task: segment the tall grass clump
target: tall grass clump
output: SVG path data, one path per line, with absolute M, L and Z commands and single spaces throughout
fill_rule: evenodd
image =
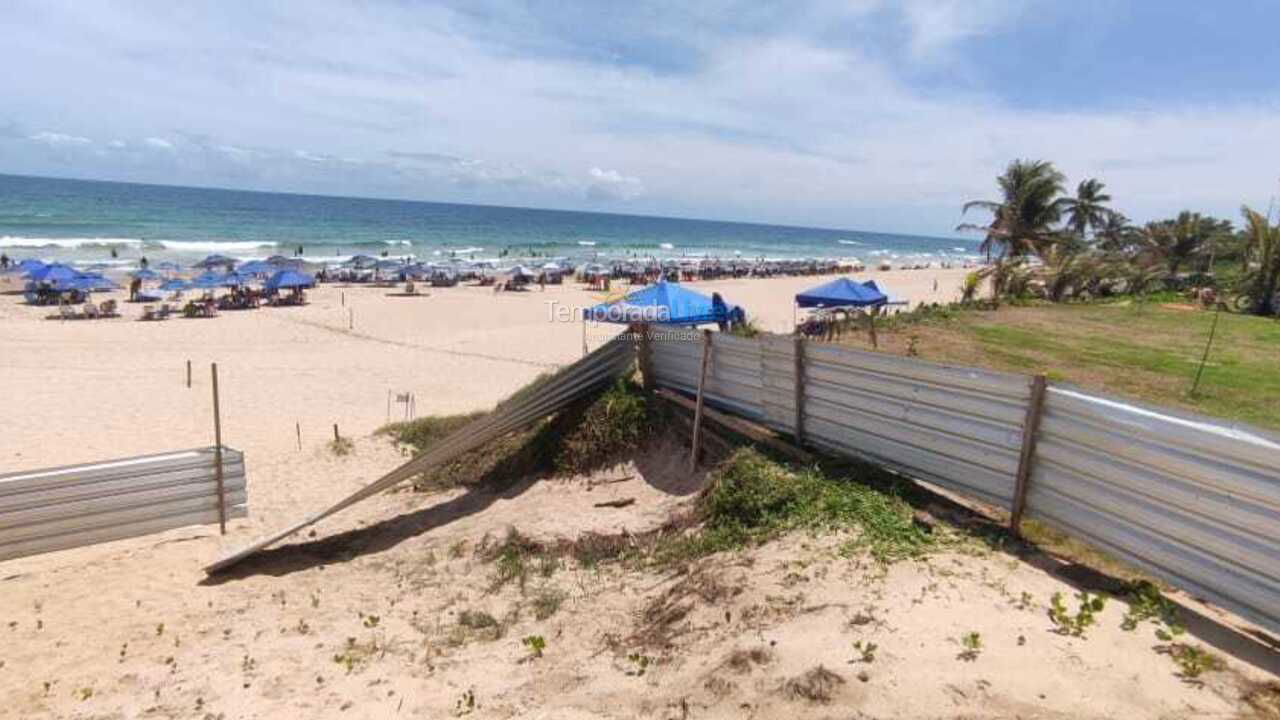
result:
M 555 457 L 555 469 L 558 474 L 567 475 L 583 474 L 621 459 L 627 454 L 638 450 L 649 438 L 655 426 L 655 411 L 639 386 L 631 380 L 620 379 L 580 411 L 577 417 L 569 418 Z
M 870 487 L 848 478 L 831 478 L 816 469 L 793 470 L 750 448 L 740 448 L 722 466 L 702 500 L 702 531 L 680 540 L 667 550 L 677 555 L 692 556 L 763 543 L 789 530 L 856 530 L 858 534 L 849 547 L 868 550 L 879 561 L 888 562 L 924 553 L 934 539 L 913 523 L 911 507 L 894 492 Z

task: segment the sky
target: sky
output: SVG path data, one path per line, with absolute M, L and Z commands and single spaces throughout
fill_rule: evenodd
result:
M 994 198 L 996 177 L 1013 158 L 1051 159 L 1073 184 L 1092 176 L 1106 183 L 1115 207 L 1139 222 L 1189 209 L 1238 219 L 1241 203 L 1264 209 L 1280 188 L 1280 2 L 1152 0 L 877 0 L 760 2 L 459 0 L 455 2 L 122 2 L 9 0 L 0 13 L 6 72 L 0 75 L 0 173 L 664 215 L 953 236 L 965 200 Z

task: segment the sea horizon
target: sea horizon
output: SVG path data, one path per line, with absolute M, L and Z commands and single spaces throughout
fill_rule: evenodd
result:
M 317 261 L 338 260 L 360 253 L 424 259 L 449 255 L 478 258 L 562 257 L 603 260 L 636 257 L 798 258 L 884 260 L 913 262 L 976 259 L 976 239 L 696 218 L 286 192 L 0 174 L 0 251 L 14 257 L 126 266 L 143 258 L 190 260 L 215 252 L 245 259 L 298 252 Z

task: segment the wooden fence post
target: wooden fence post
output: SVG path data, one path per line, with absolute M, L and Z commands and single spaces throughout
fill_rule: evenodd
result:
M 696 468 L 698 460 L 700 434 L 703 410 L 704 394 L 704 389 L 709 359 L 712 346 L 711 330 L 703 330 L 703 347 L 692 434 L 690 465 L 691 470 Z
M 652 350 L 647 323 L 635 323 L 631 325 L 632 333 L 639 332 L 639 365 L 642 376 L 642 386 L 647 391 L 652 391 L 656 383 L 652 367 Z
M 212 362 L 211 367 L 215 439 L 215 474 L 218 496 L 218 503 L 220 534 L 226 535 L 226 504 L 223 471 L 223 460 L 220 419 L 220 412 L 217 365 Z
M 1024 423 L 1022 443 L 1011 510 L 1010 531 L 1017 538 L 1021 538 L 1021 522 L 1025 507 L 1031 472 L 1034 461 L 1035 445 L 1046 393 L 1047 379 L 1043 373 L 1032 377 L 1030 388 L 1030 396 Z
M 805 371 L 804 360 L 805 344 L 803 335 L 795 335 L 793 340 L 794 366 L 794 403 L 795 407 L 794 428 L 794 436 L 797 445 L 803 447 L 805 439 L 804 420 L 804 401 L 805 393 L 804 389 Z

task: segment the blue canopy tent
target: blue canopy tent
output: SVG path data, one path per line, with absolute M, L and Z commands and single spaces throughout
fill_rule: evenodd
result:
M 869 309 L 867 313 L 869 328 L 869 334 L 873 347 L 879 347 L 875 330 L 874 315 L 876 310 L 890 304 L 888 296 L 882 292 L 874 281 L 859 283 L 847 277 L 841 277 L 795 295 L 795 307 L 831 310 Z M 831 339 L 832 333 L 839 329 L 829 323 L 825 328 L 826 339 Z
M 192 279 L 190 283 L 191 287 L 201 289 L 215 289 L 223 286 L 223 281 L 224 275 L 213 272 L 206 272 Z
M 194 266 L 208 270 L 217 267 L 224 267 L 229 271 L 236 265 L 237 261 L 233 258 L 223 255 L 213 254 L 194 264 Z
M 28 272 L 27 275 L 30 280 L 34 282 L 45 282 L 52 283 L 56 281 L 66 281 L 80 276 L 80 272 L 74 268 L 65 264 L 53 263 L 54 264 L 44 265 Z
M 279 268 L 267 261 L 261 260 L 251 260 L 239 266 L 235 272 L 244 275 L 266 275 L 274 272 Z
M 834 280 L 802 292 L 795 296 L 796 305 L 803 308 L 836 308 L 882 306 L 889 302 L 889 297 L 881 292 L 874 280 L 860 283 L 846 277 L 841 277 Z
M 312 275 L 293 270 L 281 270 L 272 275 L 266 282 L 264 287 L 269 290 L 276 290 L 282 288 L 309 288 L 315 286 L 315 281 Z
M 29 258 L 19 261 L 16 265 L 17 269 L 24 274 L 29 274 L 46 266 L 46 264 L 42 261 L 33 258 Z
M 712 298 L 674 283 L 661 281 L 653 285 L 631 293 L 616 301 L 600 304 L 587 309 L 583 317 L 597 321 L 622 324 L 644 322 L 672 325 L 698 325 L 710 323 L 741 322 L 746 318 L 742 307 L 727 304 L 718 298 Z

